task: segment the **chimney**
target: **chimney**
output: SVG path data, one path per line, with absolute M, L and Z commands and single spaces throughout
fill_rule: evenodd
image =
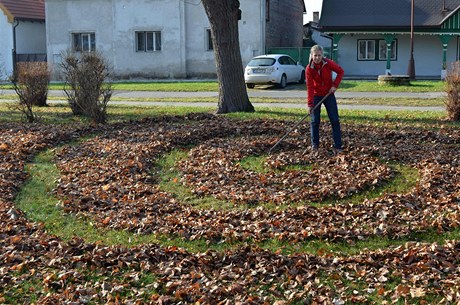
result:
M 446 7 L 446 5 L 445 0 L 442 0 L 442 12 L 447 12 L 448 10 Z
M 319 23 L 319 12 L 313 12 L 313 22 L 318 23 Z

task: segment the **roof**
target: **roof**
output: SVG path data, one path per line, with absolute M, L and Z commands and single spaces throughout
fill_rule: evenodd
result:
M 321 17 L 319 24 L 323 30 L 329 30 L 349 29 L 358 28 L 365 29 L 378 28 L 410 28 L 411 12 L 411 0 L 349 0 L 345 1 L 341 0 L 328 0 L 323 2 Z M 460 0 L 414 0 L 414 27 L 440 28 L 444 21 L 459 10 L 460 6 Z
M 14 19 L 29 20 L 45 21 L 45 0 L 0 0 L 0 9 L 7 17 L 9 22 L 13 22 Z

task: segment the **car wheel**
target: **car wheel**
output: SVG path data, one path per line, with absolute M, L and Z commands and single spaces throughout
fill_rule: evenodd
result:
M 305 83 L 305 71 L 302 71 L 301 74 L 299 81 L 299 84 L 301 84 Z
M 285 88 L 287 84 L 287 79 L 285 74 L 283 74 L 281 78 L 281 80 L 279 84 L 280 89 L 281 88 Z
M 255 84 L 249 83 L 246 84 L 247 88 L 250 88 L 251 89 L 255 87 Z

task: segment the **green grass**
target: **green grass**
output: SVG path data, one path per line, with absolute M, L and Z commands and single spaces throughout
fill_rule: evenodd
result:
M 425 107 L 434 107 L 436 106 L 441 107 L 445 107 L 445 100 L 442 98 L 429 98 L 425 99 L 409 98 L 346 98 L 342 99 L 338 99 L 338 104 L 340 109 L 340 105 L 370 105 L 393 106 L 402 106 Z
M 181 247 L 193 252 L 204 252 L 210 249 L 220 251 L 241 247 L 255 242 L 250 240 L 238 243 L 208 243 L 204 240 L 188 241 L 176 236 L 140 235 L 127 232 L 95 228 L 91 219 L 63 213 L 52 191 L 59 176 L 58 170 L 53 163 L 54 150 L 49 150 L 40 154 L 25 168 L 31 177 L 22 188 L 15 201 L 18 208 L 24 211 L 30 220 L 42 223 L 47 231 L 68 240 L 75 236 L 83 238 L 88 242 L 98 242 L 107 245 L 121 245 L 129 247 L 142 244 L 157 243 L 161 245 Z M 333 242 L 315 239 L 296 243 L 270 239 L 256 244 L 264 249 L 285 254 L 304 253 L 332 256 L 347 256 L 357 254 L 362 251 L 383 249 L 404 244 L 409 241 L 436 242 L 442 245 L 445 240 L 460 239 L 460 228 L 441 233 L 432 229 L 416 233 L 401 239 L 390 239 L 386 237 L 373 237 L 362 241 L 346 242 Z M 441 123 L 458 129 L 458 123 L 451 123 L 444 121 L 445 114 L 441 112 L 403 111 L 365 111 L 341 110 L 341 121 L 352 124 L 370 124 L 370 126 L 385 126 L 389 128 L 408 127 L 438 128 Z M 228 202 L 220 201 L 210 197 L 201 198 L 195 197 L 180 181 L 181 176 L 175 165 L 180 160 L 187 158 L 188 147 L 169 152 L 160 159 L 152 170 L 159 182 L 162 189 L 174 194 L 178 199 L 197 208 L 243 209 L 250 208 L 241 205 L 235 206 Z M 404 193 L 413 187 L 419 177 L 416 169 L 397 163 L 388 164 L 397 173 L 394 178 L 378 188 L 369 190 L 341 200 L 332 199 L 317 205 L 320 207 L 340 203 L 359 203 L 366 198 L 374 198 L 385 193 Z M 171 107 L 109 106 L 110 122 L 114 122 L 168 114 L 178 115 L 193 112 L 214 112 L 215 108 L 189 107 Z M 7 303 L 37 302 L 46 290 L 41 279 L 31 279 L 27 280 L 2 296 Z M 285 109 L 265 107 L 259 109 L 254 113 L 234 113 L 225 116 L 238 120 L 260 118 L 290 119 L 295 122 L 306 114 L 304 109 Z M 86 121 L 72 116 L 68 107 L 61 105 L 53 105 L 40 110 L 44 123 L 61 124 Z M 361 293 L 370 293 L 375 304 L 381 304 L 390 298 L 366 290 L 369 286 L 360 280 L 352 281 L 341 279 L 350 294 L 355 290 Z M 240 160 L 241 167 L 258 172 L 264 172 L 268 170 L 264 165 L 264 156 L 251 156 Z M 0 103 L 0 122 L 19 121 L 20 117 Z M 145 272 L 139 272 L 139 288 L 154 284 L 156 280 L 155 275 Z M 85 280 L 91 283 L 101 281 L 102 277 L 95 271 L 81 270 Z M 400 282 L 400 277 L 389 275 L 389 279 L 384 287 L 386 291 L 392 291 Z M 124 276 L 131 270 L 121 271 L 111 276 L 110 281 L 123 281 Z M 324 276 L 319 279 L 321 284 L 334 288 L 334 279 Z M 153 294 L 161 292 L 152 287 L 145 295 L 146 301 Z M 436 304 L 439 300 L 438 296 L 427 296 L 426 299 Z M 402 298 L 394 301 L 394 304 L 406 304 Z M 122 295 L 129 297 L 131 292 L 123 290 Z M 282 294 L 287 288 L 279 286 L 279 290 Z M 412 304 L 417 304 L 417 299 L 411 299 Z M 306 169 L 302 166 L 292 169 Z
M 393 106 L 433 107 L 445 107 L 445 99 L 441 98 L 428 98 L 424 99 L 416 98 L 396 98 L 391 97 L 387 98 L 337 98 L 339 109 L 341 105 L 370 105 Z M 181 98 L 158 98 L 154 97 L 124 98 L 114 96 L 109 103 L 109 107 L 116 106 L 116 103 L 121 103 L 132 104 L 133 106 L 145 103 L 146 107 L 150 103 L 163 103 L 166 105 L 172 103 L 186 104 L 211 103 L 217 105 L 218 99 L 217 97 L 203 97 Z M 260 103 L 269 104 L 279 103 L 284 104 L 298 104 L 302 106 L 306 104 L 306 98 L 269 98 L 251 97 L 250 101 L 256 108 Z M 66 102 L 60 102 L 66 99 L 64 97 L 50 96 L 48 98 L 48 103 L 50 106 L 59 103 L 64 106 L 66 106 Z M 17 100 L 17 97 L 12 95 L 0 95 L 0 101 L 3 100 L 12 101 Z M 35 107 L 34 110 L 39 111 L 39 107 Z
M 266 173 L 273 171 L 271 168 L 267 167 L 265 160 L 267 156 L 265 154 L 260 156 L 249 156 L 242 158 L 239 162 L 240 166 L 244 169 L 250 170 L 256 172 L 265 174 Z M 289 165 L 280 169 L 273 170 L 276 172 L 280 172 L 290 170 L 311 170 L 313 165 L 301 164 L 296 164 L 294 165 Z
M 117 291 L 119 296 L 128 297 L 137 297 L 141 296 L 138 289 L 142 289 L 142 298 L 147 304 L 152 295 L 159 293 L 156 288 L 157 276 L 149 272 L 140 272 L 127 269 L 121 269 L 112 273 L 110 277 L 110 282 L 119 284 L 119 287 L 124 287 Z M 0 295 L 0 299 L 4 298 L 2 304 L 36 304 L 43 295 L 43 292 L 59 292 L 61 288 L 49 286 L 45 288 L 43 279 L 36 277 L 30 277 L 19 285 L 12 287 L 5 293 Z M 109 278 L 105 275 L 100 275 L 97 270 L 83 269 L 77 269 L 78 272 L 85 284 L 90 284 L 97 287 L 97 283 L 102 283 Z M 135 272 L 138 277 L 137 281 L 130 280 L 130 276 Z M 30 271 L 26 269 L 20 273 L 14 274 L 18 277 Z M 64 271 L 59 270 L 53 270 L 55 276 Z M 98 287 L 97 292 L 102 293 L 102 287 Z M 72 278 L 66 279 L 72 282 Z M 88 304 L 95 304 L 93 301 Z M 53 276 L 51 272 L 49 275 Z
M 58 170 L 52 162 L 53 158 L 53 151 L 49 150 L 38 155 L 33 163 L 26 167 L 31 177 L 22 189 L 16 198 L 16 205 L 26 213 L 27 217 L 33 221 L 41 223 L 49 233 L 59 235 L 64 239 L 69 240 L 76 236 L 83 238 L 88 242 L 101 242 L 108 245 L 136 246 L 141 244 L 158 243 L 164 246 L 175 246 L 184 248 L 192 252 L 203 252 L 209 249 L 220 251 L 244 245 L 240 243 L 227 244 L 223 243 L 208 243 L 204 240 L 188 241 L 181 238 L 172 236 L 140 235 L 127 232 L 96 228 L 93 224 L 91 219 L 86 219 L 62 212 L 58 201 L 52 194 L 55 182 L 58 177 Z M 441 234 L 432 229 L 422 233 L 415 233 L 407 238 L 397 240 L 375 237 L 362 241 L 358 241 L 352 244 L 348 242 L 341 243 L 318 240 L 312 240 L 307 242 L 295 243 L 270 239 L 258 244 L 263 248 L 272 251 L 281 251 L 285 254 L 300 253 L 309 253 L 321 255 L 329 254 L 338 255 L 351 255 L 367 249 L 377 249 L 400 245 L 412 240 L 443 243 L 444 240 L 460 238 L 460 228 L 452 231 Z M 185 187 L 181 186 L 174 179 L 178 178 L 177 173 L 171 166 L 175 161 L 184 157 L 184 151 L 173 151 L 159 161 L 161 172 L 157 172 L 163 180 L 160 184 L 161 188 L 171 191 L 180 199 L 184 196 L 190 196 L 188 203 L 200 208 L 222 208 L 222 201 L 214 200 L 207 202 L 201 198 L 194 197 Z M 400 178 L 396 178 L 378 193 L 393 191 L 403 193 L 413 186 L 412 178 L 407 178 L 408 174 L 402 174 Z M 252 164 L 250 168 L 256 168 Z M 357 195 L 359 199 L 363 195 Z M 232 207 L 228 204 L 227 209 Z
M 348 80 L 344 79 L 340 86 L 340 91 L 361 92 L 370 92 L 374 91 L 383 92 L 396 92 L 400 91 L 407 92 L 439 92 L 445 90 L 445 82 L 440 80 L 418 80 L 412 81 L 410 86 L 400 86 L 382 85 L 378 84 L 377 80 Z M 218 91 L 218 81 L 161 81 L 139 82 L 113 82 L 113 90 L 142 91 L 160 91 L 183 92 Z M 267 90 L 271 90 L 278 89 L 274 86 L 256 86 L 255 89 L 248 89 L 248 91 Z M 289 84 L 288 89 L 295 90 L 305 90 L 305 84 Z M 51 83 L 48 89 L 55 90 L 63 90 L 63 83 Z M 12 89 L 12 84 L 1 84 L 0 89 Z
M 282 241 L 274 239 L 267 240 L 258 244 L 263 248 L 275 252 L 277 251 L 287 255 L 297 253 L 308 253 L 321 256 L 325 255 L 342 256 L 349 256 L 358 254 L 364 251 L 383 249 L 390 247 L 394 247 L 406 244 L 408 242 L 415 241 L 431 243 L 444 244 L 446 240 L 458 240 L 460 237 L 460 228 L 456 228 L 448 232 L 440 233 L 433 229 L 418 233 L 414 233 L 406 237 L 398 239 L 390 239 L 387 237 L 372 237 L 368 239 L 351 242 L 333 242 L 313 239 L 308 241 L 294 243 L 291 241 Z
M 417 169 L 403 164 L 393 162 L 386 165 L 388 165 L 395 172 L 395 176 L 389 181 L 384 182 L 379 186 L 370 188 L 352 196 L 341 199 L 332 199 L 319 203 L 320 206 L 331 205 L 339 203 L 358 204 L 362 202 L 366 199 L 373 199 L 387 194 L 394 193 L 403 194 L 407 192 L 416 185 L 417 182 L 420 177 L 419 173 Z
M 113 84 L 113 90 L 123 90 L 146 91 L 167 91 L 178 92 L 182 91 L 187 92 L 210 91 L 218 91 L 218 81 L 199 81 L 197 82 L 146 82 L 142 83 L 132 82 L 118 82 Z
M 112 123 L 129 120 L 135 120 L 149 117 L 153 117 L 165 115 L 184 115 L 189 113 L 202 112 L 206 111 L 211 112 L 215 112 L 216 109 L 211 107 L 187 106 L 176 107 L 168 106 L 141 106 L 119 105 L 111 105 L 107 108 L 108 114 L 108 123 Z M 65 104 L 52 104 L 46 107 L 35 107 L 34 111 L 38 116 L 39 122 L 43 123 L 52 124 L 83 123 L 89 123 L 89 120 L 81 116 L 75 116 L 73 115 L 69 106 Z M 8 103 L 0 103 L 0 122 L 10 122 L 14 121 L 19 122 L 23 120 L 20 112 L 9 109 Z
M 383 85 L 379 84 L 376 80 L 369 81 L 351 80 L 343 80 L 340 86 L 339 90 L 343 91 L 358 92 L 421 92 L 441 92 L 445 91 L 445 82 L 440 80 L 419 80 L 411 81 L 411 84 L 408 86 L 401 86 Z
M 93 226 L 90 219 L 82 219 L 70 214 L 63 214 L 51 192 L 60 173 L 52 162 L 54 152 L 50 150 L 39 155 L 27 168 L 31 178 L 21 190 L 17 197 L 18 207 L 25 211 L 29 218 L 35 221 L 44 223 L 47 230 L 68 240 L 77 235 L 90 242 L 100 241 L 106 244 L 137 245 L 147 243 L 159 243 L 163 245 L 173 245 L 183 247 L 191 251 L 204 251 L 211 248 L 220 250 L 239 246 L 235 244 L 208 244 L 204 241 L 188 241 L 172 236 L 137 235 L 124 231 L 98 229 Z M 190 190 L 180 182 L 181 177 L 175 166 L 176 162 L 187 157 L 188 148 L 172 150 L 158 161 L 153 171 L 160 181 L 160 188 L 171 193 L 185 203 L 201 209 L 213 208 L 218 209 L 251 208 L 241 205 L 237 207 L 233 204 L 210 197 L 200 198 L 193 195 Z M 398 127 L 398 125 L 431 126 L 435 129 L 440 123 L 449 124 L 442 121 L 443 117 L 439 112 L 383 112 L 361 111 L 343 111 L 341 120 L 351 123 L 362 123 Z M 397 174 L 394 178 L 380 187 L 362 192 L 351 197 L 338 200 L 333 198 L 317 206 L 333 205 L 339 203 L 358 203 L 367 198 L 374 198 L 385 193 L 403 193 L 413 187 L 418 177 L 418 172 L 413 168 L 394 163 L 389 164 Z M 288 252 L 302 251 L 316 253 L 322 248 L 335 253 L 345 252 L 349 247 L 357 251 L 367 248 L 376 249 L 405 242 L 403 241 L 390 241 L 378 238 L 356 243 L 353 247 L 348 244 L 329 243 L 317 240 L 301 245 L 281 244 L 277 241 L 266 241 L 263 245 L 274 251 L 281 248 Z M 202 111 L 204 108 L 176 107 L 137 107 L 118 106 L 109 108 L 112 122 L 166 114 L 184 114 L 193 111 Z M 236 119 L 275 118 L 297 120 L 305 113 L 301 110 L 293 109 L 265 109 L 254 113 L 234 113 L 227 116 Z M 240 163 L 242 167 L 259 172 L 267 172 L 263 156 L 253 156 L 242 159 Z M 62 118 L 62 106 L 49 106 L 48 121 L 56 123 L 74 122 L 71 117 Z M 459 238 L 458 230 L 443 235 L 426 233 L 413 237 L 421 240 L 442 242 L 444 238 Z M 297 203 L 290 206 L 300 205 L 306 203 Z M 449 123 L 454 127 L 459 124 Z M 266 204 L 265 208 L 273 208 Z M 0 119 L 2 113 L 0 107 Z
M 376 126 L 385 126 L 389 124 L 395 129 L 399 126 L 428 127 L 437 128 L 441 125 L 454 127 L 459 125 L 458 123 L 446 121 L 446 113 L 441 111 L 402 111 L 382 110 L 378 111 L 366 110 L 352 110 L 340 109 L 340 117 L 342 122 L 349 123 L 370 124 Z M 109 105 L 108 110 L 108 123 L 113 123 L 128 120 L 135 120 L 143 118 L 160 116 L 165 115 L 182 115 L 190 113 L 198 113 L 202 112 L 215 113 L 216 107 L 186 106 L 141 106 L 119 105 Z M 276 119 L 291 120 L 294 124 L 306 114 L 304 109 L 298 108 L 261 107 L 255 106 L 256 110 L 254 113 L 232 113 L 224 115 L 234 119 Z M 35 111 L 39 118 L 39 122 L 50 124 L 85 123 L 89 123 L 89 120 L 83 117 L 72 115 L 70 108 L 64 104 L 53 104 L 47 107 L 35 108 Z M 20 122 L 24 120 L 18 111 L 13 111 L 9 109 L 7 103 L 0 103 L 0 122 Z M 327 121 L 327 117 L 324 110 L 322 113 L 323 120 Z
M 155 239 L 150 240 L 143 236 L 134 236 L 121 231 L 120 232 L 105 230 L 102 232 L 96 229 L 90 220 L 79 219 L 73 215 L 69 214 L 63 214 L 58 201 L 52 194 L 52 191 L 55 186 L 54 182 L 59 176 L 56 166 L 52 163 L 53 155 L 52 149 L 37 156 L 34 162 L 27 166 L 26 170 L 31 176 L 19 193 L 15 200 L 18 207 L 26 213 L 31 220 L 44 224 L 47 231 L 53 234 L 56 234 L 68 240 L 75 236 L 83 236 L 87 241 L 94 242 L 101 241 L 101 237 L 104 236 L 104 242 L 108 244 L 138 244 L 152 242 L 157 242 Z
M 159 180 L 159 185 L 161 190 L 171 193 L 179 200 L 196 208 L 203 209 L 210 209 L 210 208 L 226 210 L 233 209 L 238 207 L 231 203 L 226 201 L 219 200 L 209 196 L 203 197 L 198 197 L 193 194 L 190 189 L 182 185 L 180 172 L 176 168 L 176 163 L 187 158 L 188 153 L 188 149 L 174 149 L 156 162 L 154 169 L 154 174 Z
M 197 208 L 209 208 L 221 210 L 236 209 L 250 209 L 254 207 L 241 204 L 236 205 L 208 196 L 198 198 L 186 187 L 181 183 L 181 174 L 176 168 L 176 163 L 187 158 L 187 149 L 176 149 L 165 155 L 157 162 L 155 169 L 155 175 L 160 181 L 160 188 L 163 190 L 173 194 L 180 200 Z M 288 205 L 274 206 L 271 204 L 260 204 L 266 208 L 280 210 L 309 204 L 319 207 L 344 203 L 349 204 L 358 204 L 367 199 L 371 199 L 391 193 L 404 193 L 414 187 L 420 177 L 417 169 L 401 164 L 395 162 L 388 164 L 396 174 L 393 178 L 379 186 L 370 188 L 352 196 L 346 197 L 341 199 L 331 198 L 318 203 L 310 202 L 302 202 L 292 203 Z M 265 165 L 266 156 L 249 156 L 242 159 L 238 162 L 242 168 L 259 173 L 267 173 L 273 171 Z M 283 169 L 276 169 L 275 172 L 286 170 L 308 170 L 313 167 L 310 165 L 291 165 Z
M 451 126 L 455 126 L 459 124 L 445 121 L 446 116 L 445 112 L 439 111 L 397 111 L 387 110 L 383 111 L 361 110 L 353 110 L 339 109 L 342 122 L 359 123 L 369 123 L 374 125 L 395 124 L 422 125 L 430 124 L 435 125 L 443 124 Z M 155 117 L 163 115 L 181 115 L 202 112 L 215 113 L 217 107 L 185 106 L 153 106 L 109 105 L 108 110 L 108 122 L 110 123 L 128 120 L 134 120 L 149 117 Z M 253 119 L 257 118 L 266 119 L 285 119 L 294 121 L 298 120 L 306 114 L 306 110 L 301 108 L 260 107 L 255 105 L 256 111 L 253 113 L 231 113 L 226 116 L 237 119 Z M 33 109 L 39 117 L 41 122 L 52 124 L 60 124 L 80 122 L 89 122 L 85 118 L 73 116 L 69 107 L 65 104 L 52 104 L 46 107 L 37 107 Z M 21 121 L 21 114 L 17 111 L 10 110 L 7 103 L 0 103 L 0 122 Z M 325 120 L 328 120 L 324 110 L 322 114 Z
M 4 298 L 2 304 L 36 304 L 42 293 L 45 289 L 43 285 L 43 280 L 35 277 L 31 277 L 23 281 L 20 286 L 16 286 L 9 291 L 5 293 L 0 295 L 0 301 L 2 296 Z M 21 276 L 23 274 L 21 273 L 13 275 Z M 26 273 L 30 270 L 25 270 Z
M 431 126 L 435 128 L 442 124 L 449 126 L 459 126 L 458 123 L 446 121 L 446 116 L 445 112 L 439 111 L 405 111 L 383 110 L 376 111 L 368 110 L 355 110 L 339 109 L 340 118 L 342 122 L 357 124 L 369 124 L 375 126 L 391 126 L 391 128 L 398 128 L 398 126 L 425 126 L 423 127 Z M 273 107 L 256 107 L 256 113 L 232 113 L 225 115 L 235 119 L 252 119 L 256 118 L 267 119 L 277 119 L 292 120 L 293 124 L 307 114 L 304 109 L 293 109 Z M 328 120 L 325 111 L 322 111 L 322 117 L 324 121 Z
M 205 240 L 187 241 L 180 237 L 149 234 L 143 235 L 136 234 L 125 231 L 119 231 L 107 229 L 96 228 L 91 219 L 77 217 L 72 214 L 63 213 L 58 200 L 53 196 L 52 191 L 59 176 L 58 170 L 53 162 L 54 150 L 49 150 L 38 155 L 33 162 L 27 165 L 26 170 L 30 175 L 30 178 L 20 191 L 15 200 L 17 207 L 26 213 L 27 217 L 33 221 L 44 224 L 45 229 L 50 233 L 57 235 L 66 240 L 70 240 L 76 236 L 83 238 L 88 242 L 101 242 L 107 245 L 113 245 L 134 246 L 143 244 L 156 243 L 166 246 L 173 246 L 182 247 L 192 252 L 203 252 L 209 249 L 222 250 L 235 245 L 217 244 L 208 245 Z

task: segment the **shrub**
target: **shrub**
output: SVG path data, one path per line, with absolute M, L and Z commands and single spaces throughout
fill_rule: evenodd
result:
M 446 84 L 446 90 L 447 96 L 445 102 L 447 113 L 449 120 L 456 121 L 460 121 L 460 101 L 459 97 L 460 91 L 460 62 L 458 61 L 453 63 L 447 73 L 446 80 L 445 78 Z
M 19 98 L 19 102 L 12 107 L 18 110 L 24 114 L 28 122 L 34 122 L 37 118 L 33 112 L 33 106 L 38 106 L 42 107 L 46 105 L 48 90 L 50 79 L 50 72 L 46 62 L 21 62 L 16 65 L 16 71 L 10 79 L 13 84 L 14 89 Z
M 63 55 L 63 60 L 61 64 L 65 80 L 64 90 L 67 96 L 69 104 L 74 115 L 82 115 L 90 118 L 95 123 L 105 123 L 107 119 L 107 106 L 112 94 L 112 87 L 110 83 L 106 81 L 109 76 L 109 67 L 101 53 L 95 52 L 90 52 L 79 54 L 68 52 Z

